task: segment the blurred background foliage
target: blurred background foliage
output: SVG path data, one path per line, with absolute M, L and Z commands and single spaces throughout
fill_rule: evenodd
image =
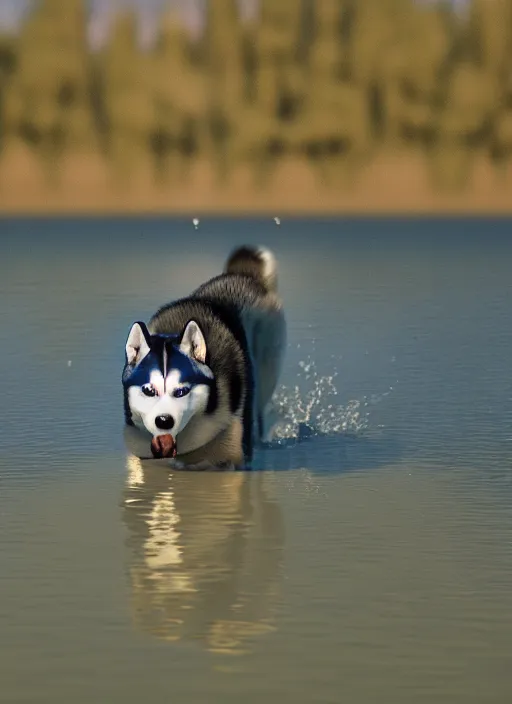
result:
M 512 0 L 469 0 L 463 11 L 449 2 L 422 2 L 415 0 L 260 0 L 257 16 L 241 21 L 235 0 L 210 0 L 205 6 L 204 31 L 194 37 L 171 7 L 161 13 L 156 39 L 149 47 L 139 45 L 136 15 L 128 11 L 117 12 L 105 45 L 92 49 L 87 39 L 87 11 L 84 0 L 40 0 L 25 18 L 19 32 L 0 36 L 0 147 L 3 152 L 11 143 L 22 143 L 39 163 L 47 183 L 57 188 L 62 177 L 61 161 L 69 154 L 100 153 L 114 187 L 123 187 L 136 173 L 142 160 L 150 164 L 155 186 L 186 181 L 195 161 L 209 162 L 219 184 L 229 184 L 238 165 L 249 165 L 256 188 L 270 187 L 277 164 L 290 157 L 305 160 L 326 188 L 347 188 L 357 182 L 359 174 L 384 151 L 413 152 L 421 157 L 432 189 L 445 192 L 463 191 L 469 185 L 476 158 L 485 158 L 502 177 L 512 157 Z

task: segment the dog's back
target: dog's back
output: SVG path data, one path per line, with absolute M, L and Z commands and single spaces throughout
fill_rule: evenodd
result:
M 243 326 L 252 368 L 254 389 L 253 410 L 253 417 L 257 425 L 257 437 L 261 440 L 266 440 L 271 429 L 272 418 L 270 405 L 280 374 L 286 346 L 286 327 L 282 304 L 278 292 L 278 269 L 275 257 L 267 248 L 243 246 L 233 251 L 227 260 L 224 273 L 204 284 L 194 292 L 193 297 L 204 298 L 235 310 L 241 321 Z

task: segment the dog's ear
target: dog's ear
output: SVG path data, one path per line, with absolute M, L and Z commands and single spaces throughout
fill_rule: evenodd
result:
M 186 325 L 180 341 L 180 351 L 201 363 L 205 363 L 207 351 L 205 338 L 199 326 L 196 321 L 191 320 Z
M 146 326 L 143 322 L 136 322 L 132 325 L 126 344 L 126 360 L 129 365 L 132 365 L 140 362 L 150 351 L 151 339 L 150 334 Z

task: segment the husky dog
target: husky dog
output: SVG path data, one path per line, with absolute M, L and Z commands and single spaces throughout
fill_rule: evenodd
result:
M 251 460 L 255 442 L 268 440 L 272 422 L 271 400 L 279 378 L 286 345 L 286 324 L 281 302 L 277 292 L 277 263 L 271 252 L 263 248 L 244 246 L 233 251 L 225 265 L 224 272 L 201 286 L 189 296 L 160 308 L 146 325 L 142 322 L 133 323 L 127 339 L 125 367 L 122 375 L 127 443 L 131 452 L 141 458 L 174 458 L 186 465 L 231 463 L 237 465 Z

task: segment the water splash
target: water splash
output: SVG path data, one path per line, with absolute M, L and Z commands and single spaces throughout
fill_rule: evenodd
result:
M 338 374 L 337 370 L 329 375 L 321 375 L 318 371 L 314 360 L 309 356 L 307 360 L 299 363 L 297 384 L 290 388 L 281 385 L 274 398 L 274 407 L 279 419 L 274 428 L 274 442 L 280 442 L 293 439 L 300 439 L 314 435 L 361 435 L 369 426 L 370 407 L 387 394 L 363 398 L 340 403 L 335 381 Z

